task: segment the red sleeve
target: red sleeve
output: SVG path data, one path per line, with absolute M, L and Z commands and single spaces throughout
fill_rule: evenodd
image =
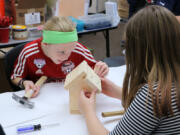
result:
M 26 63 L 27 65 L 27 59 L 25 60 L 24 52 L 24 48 L 19 55 L 15 62 L 13 71 L 11 75 L 11 79 L 15 79 L 16 77 L 25 78 L 27 74 L 27 68 Z
M 25 78 L 27 76 L 28 72 L 28 67 L 30 66 L 28 66 L 30 62 L 30 57 L 32 56 L 39 51 L 38 48 L 38 44 L 41 40 L 41 38 L 36 40 L 35 40 L 26 44 L 20 53 L 18 57 L 15 62 L 14 69 L 11 75 L 11 79 L 15 79 L 17 77 Z
M 94 69 L 96 63 L 92 62 L 88 60 L 86 60 L 89 66 L 93 69 Z
M 95 68 L 94 67 L 97 62 L 94 58 L 90 50 L 85 46 L 79 43 L 78 42 L 75 49 L 76 50 L 72 51 L 80 55 L 82 58 L 81 63 L 84 59 L 86 61 L 91 68 Z

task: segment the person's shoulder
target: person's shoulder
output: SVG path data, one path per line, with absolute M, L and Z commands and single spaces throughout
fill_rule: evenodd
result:
M 87 55 L 91 55 L 92 57 L 92 55 L 89 49 L 85 46 L 78 42 L 76 44 L 75 50 L 74 48 L 73 52 L 86 54 Z
M 149 88 L 148 84 L 145 84 L 141 85 L 141 86 L 138 91 L 137 90 L 136 96 L 145 95 L 147 96 Z
M 90 50 L 85 46 L 78 42 L 77 43 L 75 48 L 72 52 L 72 56 L 77 56 L 83 58 L 81 59 L 85 59 L 91 61 L 91 62 L 96 63 L 96 61 L 93 56 Z
M 150 88 L 149 84 L 146 83 L 142 85 L 139 90 L 142 91 L 140 90 L 148 91 L 149 87 Z M 152 87 L 155 91 L 158 85 L 158 83 L 156 82 L 152 84 Z
M 145 83 L 147 84 L 143 84 L 139 89 L 137 93 L 137 95 L 141 94 L 140 95 L 142 94 L 147 96 L 147 94 L 148 96 L 150 92 L 150 88 L 149 84 Z M 157 84 L 156 82 L 152 84 L 153 91 L 154 90 L 156 90 L 158 86 L 158 82 Z
M 25 57 L 30 56 L 31 56 L 35 54 L 39 53 L 40 49 L 39 50 L 39 45 L 40 39 L 36 40 L 30 42 L 26 44 L 25 45 L 20 54 L 23 56 L 27 56 Z
M 75 49 L 82 49 L 89 52 L 89 49 L 84 45 L 78 42 L 76 42 L 76 46 Z
M 42 39 L 43 38 L 38 38 L 40 39 L 37 39 L 27 43 L 24 47 L 24 48 L 28 47 L 26 48 L 32 47 L 36 47 L 41 43 Z
M 41 43 L 42 39 L 40 38 L 38 39 L 37 39 L 27 43 L 26 44 L 24 47 L 25 48 L 29 48 L 36 47 Z

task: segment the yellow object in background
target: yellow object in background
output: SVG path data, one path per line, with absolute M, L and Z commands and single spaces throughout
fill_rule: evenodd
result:
M 18 40 L 24 40 L 28 38 L 28 35 L 27 26 L 23 25 L 13 25 L 12 28 L 13 39 Z
M 26 29 L 28 28 L 24 25 L 13 25 L 12 28 L 14 29 L 18 29 L 18 30 L 22 29 Z

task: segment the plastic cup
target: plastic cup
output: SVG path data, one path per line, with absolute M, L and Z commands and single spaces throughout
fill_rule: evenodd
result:
M 9 27 L 5 28 L 0 28 L 0 43 L 7 43 L 9 40 L 9 35 L 10 31 Z

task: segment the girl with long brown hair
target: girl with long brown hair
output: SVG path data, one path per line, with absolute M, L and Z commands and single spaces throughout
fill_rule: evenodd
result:
M 110 132 L 101 124 L 96 115 L 95 108 L 95 92 L 92 92 L 90 95 L 86 96 L 86 92 L 80 92 L 80 106 L 86 119 L 88 130 L 91 135 L 102 135 L 139 134 L 164 134 L 162 135 L 171 134 L 180 134 L 180 24 L 174 15 L 166 8 L 158 6 L 147 6 L 139 11 L 128 21 L 125 33 L 126 43 L 126 72 L 122 89 L 107 79 L 102 79 L 103 93 L 112 97 L 121 99 L 126 112 L 115 128 Z

